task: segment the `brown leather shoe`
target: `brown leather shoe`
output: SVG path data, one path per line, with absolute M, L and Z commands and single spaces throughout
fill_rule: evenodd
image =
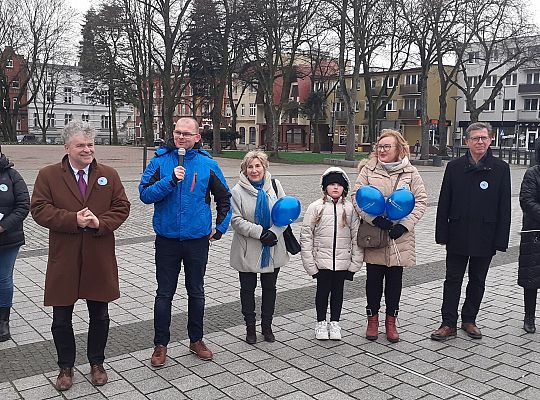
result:
M 154 351 L 151 357 L 151 365 L 154 367 L 160 367 L 164 365 L 166 361 L 167 347 L 162 345 L 159 345 L 155 346 Z
M 475 324 L 476 323 L 469 323 L 463 322 L 461 328 L 461 329 L 465 331 L 470 338 L 476 339 L 480 339 L 482 338 L 482 334 L 480 330 Z
M 376 315 L 368 316 L 368 322 L 365 337 L 369 340 L 373 341 L 378 339 L 378 333 L 379 323 L 378 314 L 374 314 Z
M 451 338 L 455 338 L 457 334 L 457 329 L 444 325 L 442 325 L 438 330 L 434 331 L 431 335 L 431 339 L 437 341 L 444 341 Z
M 94 364 L 96 365 L 91 365 L 91 383 L 95 386 L 102 386 L 106 384 L 108 380 L 108 377 L 106 372 L 102 364 Z
M 189 348 L 191 352 L 197 355 L 201 360 L 206 361 L 212 360 L 213 356 L 212 352 L 207 348 L 203 340 L 202 339 L 198 341 L 190 344 Z
M 64 391 L 69 389 L 72 387 L 73 383 L 73 368 L 61 368 L 55 384 L 56 389 L 60 391 Z

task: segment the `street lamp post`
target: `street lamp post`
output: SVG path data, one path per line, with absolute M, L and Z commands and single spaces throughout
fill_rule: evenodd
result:
M 458 100 L 462 98 L 462 96 L 457 95 L 450 97 L 455 101 L 454 120 L 453 140 L 453 149 L 455 148 L 457 133 L 457 106 Z

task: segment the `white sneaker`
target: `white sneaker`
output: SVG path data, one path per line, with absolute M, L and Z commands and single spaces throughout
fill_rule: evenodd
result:
M 329 339 L 329 335 L 327 327 L 327 322 L 325 321 L 321 321 L 316 323 L 315 331 L 315 335 L 317 340 L 327 340 Z
M 341 328 L 338 321 L 331 321 L 329 324 L 329 338 L 332 340 L 341 340 L 342 336 L 341 335 Z

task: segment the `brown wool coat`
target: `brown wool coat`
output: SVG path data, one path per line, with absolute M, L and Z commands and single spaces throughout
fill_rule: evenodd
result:
M 41 169 L 36 180 L 31 202 L 31 212 L 34 219 L 38 224 L 49 229 L 49 251 L 45 285 L 44 304 L 48 306 L 59 306 L 72 305 L 79 299 L 87 299 L 96 301 L 109 302 L 119 298 L 118 270 L 116 260 L 114 231 L 128 218 L 130 205 L 117 172 L 111 167 L 93 161 L 90 167 L 86 200 L 82 200 L 76 180 L 66 155 L 61 162 Z M 83 229 L 77 226 L 76 212 L 87 206 L 100 220 L 99 230 Z

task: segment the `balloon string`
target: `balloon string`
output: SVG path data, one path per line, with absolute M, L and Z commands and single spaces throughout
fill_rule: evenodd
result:
M 394 251 L 395 251 L 398 262 L 399 267 L 400 266 L 402 265 L 401 260 L 400 253 L 398 249 L 397 245 L 394 238 L 393 240 L 392 238 L 392 243 L 394 247 Z

